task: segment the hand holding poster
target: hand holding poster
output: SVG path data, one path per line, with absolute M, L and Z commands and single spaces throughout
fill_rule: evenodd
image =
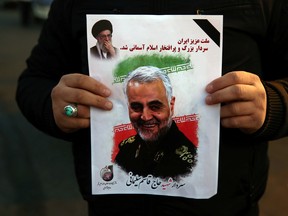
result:
M 205 86 L 211 81 L 221 75 L 222 55 L 222 16 L 164 15 L 87 15 L 88 54 L 90 75 L 110 88 L 112 92 L 110 99 L 113 103 L 113 110 L 108 112 L 91 107 L 92 194 L 115 194 L 119 193 L 134 194 L 149 194 L 195 198 L 208 198 L 217 193 L 219 134 L 219 106 L 206 106 L 205 101 Z

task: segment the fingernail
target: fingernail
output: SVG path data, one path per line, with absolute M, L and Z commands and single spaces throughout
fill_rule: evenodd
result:
M 103 89 L 103 91 L 102 91 L 104 95 L 105 96 L 109 96 L 111 93 L 112 92 L 108 89 Z
M 212 97 L 209 95 L 208 95 L 205 100 L 207 104 L 211 104 L 212 102 Z
M 110 109 L 108 110 L 112 109 L 113 105 L 112 102 L 109 101 L 105 103 L 105 108 Z
M 209 84 L 206 86 L 206 91 L 209 92 L 211 92 L 213 89 L 213 85 Z

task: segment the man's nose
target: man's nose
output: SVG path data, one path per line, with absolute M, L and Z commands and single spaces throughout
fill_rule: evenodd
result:
M 151 110 L 147 108 L 144 108 L 142 112 L 141 119 L 145 121 L 152 119 L 153 117 Z

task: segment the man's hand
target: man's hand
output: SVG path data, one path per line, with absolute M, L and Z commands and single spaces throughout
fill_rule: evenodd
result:
M 111 42 L 110 41 L 106 41 L 104 42 L 104 46 L 107 50 L 109 54 L 110 53 L 111 56 L 114 57 L 116 56 L 116 51 Z
M 82 128 L 86 128 L 90 126 L 90 106 L 96 107 L 105 110 L 111 110 L 113 105 L 107 98 L 111 94 L 110 90 L 101 83 L 91 77 L 85 75 L 79 74 L 69 74 L 62 77 L 59 82 L 54 88 L 51 93 L 53 113 L 57 126 L 63 131 L 68 133 L 76 131 Z M 70 104 L 77 104 L 78 114 L 76 117 L 69 117 L 64 114 L 64 107 Z
M 206 90 L 209 94 L 206 98 L 206 104 L 211 105 L 221 103 L 221 123 L 223 127 L 232 128 L 237 128 L 241 129 L 244 133 L 251 133 L 255 132 L 260 129 L 263 124 L 265 120 L 267 105 L 266 91 L 260 79 L 257 75 L 242 71 L 237 71 L 228 73 L 221 77 L 216 79 L 206 86 Z

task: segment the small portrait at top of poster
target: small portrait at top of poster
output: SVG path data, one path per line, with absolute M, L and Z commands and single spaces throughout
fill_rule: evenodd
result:
M 209 198 L 217 193 L 219 144 L 220 105 L 206 105 L 205 99 L 207 95 L 205 88 L 208 83 L 221 75 L 222 65 L 222 36 L 223 16 L 185 15 L 102 15 L 88 14 L 87 19 L 87 47 L 89 71 L 90 76 L 107 86 L 112 92 L 108 98 L 113 104 L 112 110 L 107 111 L 91 106 L 91 152 L 92 194 L 144 194 L 202 199 Z

